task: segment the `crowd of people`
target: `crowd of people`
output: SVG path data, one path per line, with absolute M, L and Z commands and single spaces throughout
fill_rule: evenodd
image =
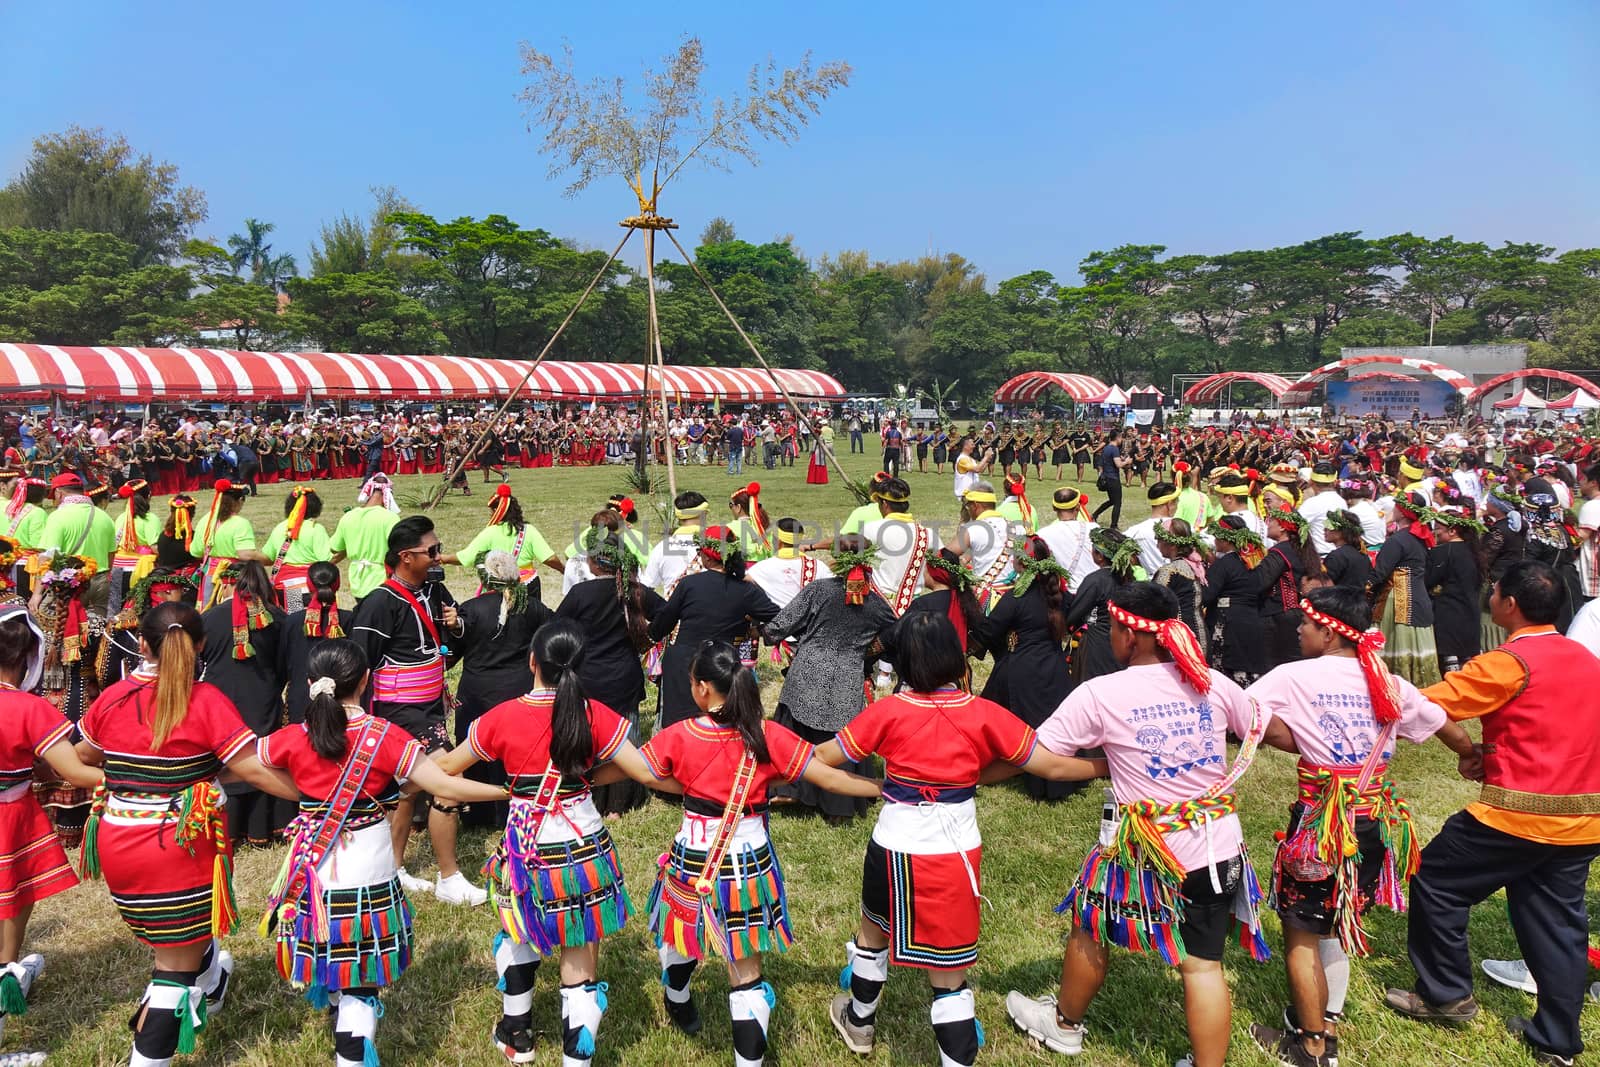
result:
M 1477 1015 L 1465 930 L 1470 907 L 1503 888 L 1524 961 L 1492 961 L 1491 975 L 1539 995 L 1517 1032 L 1543 1062 L 1566 1063 L 1582 1049 L 1588 867 L 1600 849 L 1600 781 L 1588 754 L 1600 740 L 1600 460 L 1579 437 L 1397 430 L 1061 431 L 1038 424 L 981 429 L 954 442 L 955 509 L 887 463 L 861 506 L 836 523 L 769 513 L 756 481 L 722 497 L 681 491 L 658 541 L 633 499 L 611 496 L 564 549 L 547 542 L 506 483 L 488 493 L 484 530 L 463 547 L 445 546 L 427 515 L 401 516 L 377 427 L 354 507 L 325 529 L 323 487 L 301 477 L 264 538 L 241 512 L 253 478 L 172 485 L 160 463 L 101 468 L 19 452 L 2 475 L 0 728 L 0 1015 L 22 1013 L 43 959 L 23 951 L 33 904 L 96 877 L 153 963 L 135 1018 L 131 1064 L 148 1067 L 193 1049 L 232 975 L 232 857 L 239 847 L 286 851 L 264 921 L 281 977 L 331 1014 L 337 1065 L 375 1065 L 382 993 L 412 961 L 412 895 L 495 910 L 492 954 L 503 1004 L 491 1038 L 511 1063 L 533 1062 L 535 970 L 551 956 L 559 968 L 562 1063 L 590 1062 L 608 1003 L 599 950 L 638 914 L 612 836 L 652 793 L 682 805 L 682 818 L 642 908 L 661 965 L 663 1018 L 690 1035 L 703 1025 L 691 982 L 702 960 L 726 965 L 734 1063 L 760 1064 L 778 997 L 760 962 L 794 940 L 774 808 L 845 821 L 877 808 L 830 1022 L 848 1051 L 870 1054 L 891 965 L 926 971 L 941 1065 L 974 1064 L 983 1038 L 967 976 L 980 951 L 983 852 L 974 794 L 1017 774 L 1027 795 L 1048 804 L 1110 779 L 1103 829 L 1057 908 L 1071 924 L 1056 994 L 1006 996 L 1011 1022 L 1050 1051 L 1078 1054 L 1114 948 L 1155 955 L 1181 972 L 1192 1067 L 1223 1064 L 1232 1024 L 1224 945 L 1269 957 L 1261 911 L 1278 912 L 1288 975 L 1284 1017 L 1250 1031 L 1278 1060 L 1301 1067 L 1335 1063 L 1353 960 L 1370 951 L 1369 907 L 1407 908 L 1414 987 L 1388 991 L 1388 1007 L 1410 1018 L 1454 1023 Z M 1424 848 L 1389 764 L 1397 741 L 1440 741 L 1483 792 Z M 1243 779 L 1262 745 L 1297 754 L 1298 793 L 1267 878 L 1258 880 L 1238 819 Z M 1054 460 L 1058 431 L 1066 462 L 1094 464 L 1095 490 L 1062 486 L 1035 503 L 1025 468 Z M 463 820 L 501 833 L 481 879 L 459 867 L 455 838 Z M 1136 472 L 1152 513 L 1124 531 L 1114 503 Z M 409 843 L 422 830 L 432 839 L 433 879 L 406 869 Z M 441 579 L 451 565 L 477 576 L 479 593 L 458 602 Z M 756 664 L 766 655 L 777 701 L 766 716 Z M 745 445 L 738 422 L 722 427 L 723 448 Z M 133 455 L 146 430 L 110 445 Z

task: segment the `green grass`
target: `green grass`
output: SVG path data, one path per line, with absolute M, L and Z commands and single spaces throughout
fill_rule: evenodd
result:
M 1009 787 L 981 790 L 980 821 L 986 840 L 984 934 L 980 960 L 971 977 L 989 1042 L 978 1062 L 993 1065 L 1041 1064 L 1052 1058 L 1015 1033 L 1001 1001 L 1011 987 L 1034 993 L 1054 988 L 1063 923 L 1052 912 L 1098 832 L 1098 788 L 1057 807 L 1037 805 Z M 129 1016 L 147 978 L 150 955 L 126 933 L 102 886 L 91 884 L 43 903 L 34 916 L 28 947 L 46 953 L 50 965 L 27 1016 L 9 1019 L 4 1050 L 47 1048 L 55 1065 L 126 1063 Z M 777 814 L 772 829 L 788 878 L 796 944 L 788 954 L 769 958 L 766 971 L 779 996 L 771 1033 L 770 1062 L 794 1066 L 861 1063 L 840 1046 L 824 1014 L 856 916 L 861 859 L 872 821 L 834 828 L 812 818 Z M 452 908 L 425 896 L 415 900 L 417 941 L 414 966 L 386 996 L 379 1046 L 385 1067 L 499 1063 L 487 1036 L 500 1011 L 489 945 L 497 923 L 489 910 Z M 226 1009 L 205 1032 L 200 1053 L 179 1062 L 271 1067 L 327 1064 L 333 1055 L 324 1020 L 275 976 L 270 943 L 256 936 L 255 923 L 281 854 L 244 853 L 235 882 L 244 922 L 226 941 L 238 964 Z M 1371 922 L 1375 955 L 1355 966 L 1342 1054 L 1344 1065 L 1529 1064 L 1533 1062 L 1504 1031 L 1503 1019 L 1532 1010 L 1532 999 L 1481 980 L 1476 990 L 1487 1011 L 1460 1032 L 1405 1023 L 1378 1003 L 1385 985 L 1409 985 L 1404 918 L 1380 911 Z M 636 921 L 602 949 L 601 977 L 610 984 L 611 1009 L 602 1028 L 597 1063 L 697 1067 L 730 1061 L 725 979 L 720 967 L 704 967 L 695 981 L 707 1028 L 693 1041 L 668 1028 L 662 1013 L 654 951 L 642 922 Z M 1186 1049 L 1178 976 L 1154 961 L 1117 953 L 1106 988 L 1092 1010 L 1085 1064 L 1100 1067 L 1168 1064 Z M 618 468 L 514 472 L 512 481 L 524 508 L 558 549 L 624 479 Z M 855 503 L 843 486 L 809 487 L 801 464 L 781 471 L 749 470 L 738 480 L 711 466 L 681 472 L 679 487 L 701 489 L 719 508 L 732 488 L 758 478 L 770 512 L 837 522 Z M 936 1064 L 924 975 L 896 970 L 885 992 L 874 1064 Z M 1405 747 L 1395 765 L 1425 840 L 1473 794 L 1442 747 Z M 1263 881 L 1293 788 L 1292 759 L 1266 752 L 1242 784 L 1240 813 Z M 1280 961 L 1257 966 L 1233 948 L 1226 960 L 1235 995 L 1233 1064 L 1268 1064 L 1247 1035 L 1250 1021 L 1276 1022 L 1287 992 Z M 677 828 L 676 810 L 654 801 L 613 827 L 636 905 L 643 906 L 659 856 Z M 474 474 L 472 499 L 454 495 L 435 513 L 447 549 L 460 548 L 484 521 L 483 488 Z M 1474 957 L 1519 955 L 1498 898 L 1476 910 L 1471 932 Z M 541 1063 L 557 1062 L 560 1046 L 555 967 L 540 973 L 534 1010 Z M 954 522 L 950 477 L 911 474 L 914 512 L 924 521 Z M 282 514 L 283 487 L 267 487 L 247 511 L 262 536 Z M 489 853 L 493 837 L 465 834 L 460 855 L 469 872 Z M 325 485 L 329 526 L 355 495 L 352 482 Z M 410 866 L 431 872 L 427 842 L 416 841 Z M 876 456 L 845 458 L 863 480 L 876 468 Z M 1133 488 L 1123 524 L 1143 516 L 1142 491 Z M 471 581 L 452 568 L 456 594 L 469 596 Z M 403 492 L 419 495 L 428 479 L 404 479 Z M 1593 1007 L 1585 1016 L 1585 1039 L 1597 1038 Z M 1032 496 L 1042 504 L 1053 485 L 1037 482 Z M 1270 941 L 1281 944 L 1275 917 L 1268 917 Z M 560 583 L 549 580 L 545 597 L 554 603 Z

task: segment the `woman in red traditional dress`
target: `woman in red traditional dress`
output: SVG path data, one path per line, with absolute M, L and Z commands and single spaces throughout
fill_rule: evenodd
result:
M 104 878 L 113 903 L 137 939 L 154 949 L 154 968 L 132 1025 L 135 1032 L 131 1067 L 167 1067 L 176 1053 L 194 1051 L 197 1034 L 222 1003 L 232 966 L 231 956 L 217 945 L 236 919 L 231 880 L 232 856 L 218 776 L 224 767 L 251 785 L 295 802 L 300 793 L 289 778 L 261 766 L 256 755 L 256 736 L 243 722 L 236 708 L 214 686 L 193 680 L 204 633 L 200 615 L 189 605 L 165 602 L 145 614 L 140 626 L 143 666 L 102 693 L 82 719 L 79 753 L 87 762 L 104 762 L 105 778 L 84 833 L 83 875 Z
M 50 822 L 30 787 L 34 760 L 43 760 L 57 777 L 81 789 L 94 789 L 104 780 L 101 771 L 81 763 L 70 741 L 72 725 L 52 704 L 26 691 L 38 684 L 43 664 L 43 635 L 19 600 L 0 607 L 0 1035 L 8 1014 L 25 1014 L 27 993 L 45 964 L 40 954 L 20 955 L 33 904 L 75 886 L 78 880 Z

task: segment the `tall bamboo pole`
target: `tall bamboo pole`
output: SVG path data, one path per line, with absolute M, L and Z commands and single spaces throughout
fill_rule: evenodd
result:
M 657 369 L 664 457 L 666 465 L 670 501 L 675 501 L 677 495 L 675 479 L 675 447 L 670 435 L 670 422 L 667 399 L 666 382 L 657 308 L 656 286 L 653 263 L 656 226 L 645 228 L 646 271 L 648 286 L 649 309 L 648 342 L 653 350 L 653 356 Z M 671 236 L 670 223 L 660 226 Z M 649 400 L 647 392 L 642 399 L 647 408 Z M 666 221 L 657 219 L 658 226 Z M 647 356 L 646 368 L 651 361 Z

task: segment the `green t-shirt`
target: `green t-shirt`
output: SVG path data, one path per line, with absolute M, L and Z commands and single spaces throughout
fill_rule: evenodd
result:
M 14 531 L 11 535 L 17 539 L 21 547 L 35 549 L 40 548 L 40 540 L 49 514 L 46 510 L 36 505 L 26 504 Z M 5 528 L 10 529 L 10 519 Z
M 742 516 L 730 523 L 730 527 L 738 536 L 741 549 L 747 561 L 754 562 L 766 559 L 771 555 L 770 549 L 763 541 L 753 520 L 747 516 Z
M 255 533 L 251 524 L 243 515 L 234 515 L 216 525 L 211 538 L 209 553 L 211 557 L 237 559 L 241 551 L 253 551 L 257 549 Z
M 1028 521 L 1023 513 L 1020 503 L 1014 500 L 1008 500 L 1000 504 L 997 508 L 997 512 L 1009 522 L 1031 533 L 1035 532 L 1033 524 Z
M 352 595 L 357 599 L 363 598 L 383 583 L 386 577 L 383 563 L 387 550 L 388 534 L 401 517 L 381 506 L 367 506 L 347 512 L 337 524 L 329 545 L 332 552 L 343 552 L 349 559 L 349 585 Z
M 881 518 L 881 513 L 878 503 L 874 501 L 859 506 L 852 511 L 840 528 L 839 534 L 860 534 L 864 524 Z
M 466 547 L 457 554 L 462 564 L 470 568 L 475 566 L 483 555 L 491 551 L 503 551 L 509 553 L 516 547 L 517 532 L 505 523 L 497 523 L 483 529 Z M 536 527 L 530 523 L 522 527 L 525 531 L 520 549 L 517 553 L 517 563 L 520 569 L 532 568 L 555 555 L 553 551 Z
M 315 562 L 330 560 L 332 553 L 329 534 L 314 520 L 307 520 L 302 523 L 299 537 L 291 544 L 283 560 L 286 565 L 308 565 Z M 269 536 L 263 551 L 269 560 L 276 561 L 288 533 L 288 518 L 276 525 Z
M 109 516 L 91 503 L 63 505 L 50 512 L 44 524 L 37 547 L 43 550 L 53 549 L 64 554 L 75 554 L 95 561 L 100 570 L 108 569 L 116 538 L 115 525 Z
M 1187 488 L 1182 491 L 1176 504 L 1174 516 L 1187 522 L 1196 534 L 1205 528 L 1208 503 L 1206 495 L 1194 489 Z
M 155 514 L 149 513 L 141 518 L 136 518 L 134 522 L 136 535 L 140 544 L 151 548 L 155 547 L 163 528 L 163 523 Z M 117 543 L 120 544 L 127 521 L 127 514 L 125 512 L 115 520 L 114 527 Z

